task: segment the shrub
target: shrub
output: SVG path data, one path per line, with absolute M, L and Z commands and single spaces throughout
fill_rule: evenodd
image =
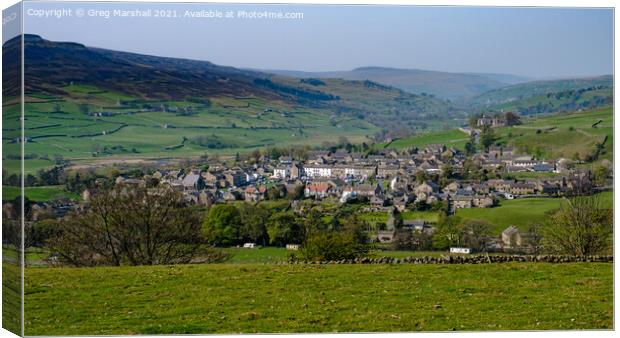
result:
M 369 251 L 369 246 L 365 243 L 359 243 L 352 234 L 335 231 L 317 231 L 308 236 L 300 252 L 300 258 L 306 261 L 324 261 L 350 259 L 366 256 Z
M 339 225 L 331 230 L 313 230 L 308 233 L 300 251 L 301 259 L 308 261 L 323 261 L 349 259 L 367 256 L 372 248 L 368 243 L 368 237 L 363 228 L 367 225 L 354 215 L 344 218 Z

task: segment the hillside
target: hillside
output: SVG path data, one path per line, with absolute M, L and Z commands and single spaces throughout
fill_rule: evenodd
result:
M 551 114 L 523 118 L 521 125 L 494 129 L 497 138 L 497 143 L 516 147 L 520 152 L 531 154 L 543 159 L 553 159 L 562 157 L 587 161 L 595 161 L 604 159 L 613 160 L 613 109 L 609 107 L 597 109 L 579 112 Z M 396 140 L 383 146 L 398 149 L 413 147 L 424 147 L 429 144 L 445 144 L 462 150 L 469 137 L 461 131 L 455 129 L 446 131 L 426 133 Z
M 190 97 L 206 98 L 223 97 L 257 97 L 267 100 L 280 101 L 293 105 L 347 109 L 365 113 L 373 113 L 373 106 L 388 106 L 405 111 L 411 110 L 424 111 L 423 105 L 411 107 L 410 102 L 430 103 L 435 110 L 447 111 L 450 107 L 436 99 L 405 93 L 395 88 L 376 86 L 360 86 L 354 82 L 339 83 L 339 87 L 350 86 L 348 90 L 335 92 L 329 84 L 325 86 L 301 86 L 295 81 L 280 82 L 276 85 L 265 85 L 269 74 L 216 65 L 206 61 L 200 61 L 151 56 L 86 47 L 80 44 L 48 41 L 34 35 L 25 35 L 26 92 L 40 92 L 57 95 L 68 94 L 60 88 L 75 83 L 94 86 L 100 89 L 124 94 L 136 98 L 151 99 L 180 100 Z M 355 106 L 350 105 L 350 92 L 357 99 L 361 97 L 372 97 L 372 101 L 358 100 Z
M 286 76 L 310 78 L 338 78 L 348 80 L 369 80 L 386 85 L 395 87 L 410 93 L 427 93 L 445 99 L 456 101 L 462 101 L 471 97 L 476 96 L 491 90 L 513 84 L 527 81 L 527 78 L 507 74 L 477 73 L 457 73 L 411 69 L 404 69 L 381 67 L 362 67 L 347 71 L 323 72 L 309 72 L 278 70 L 264 70 L 267 72 Z
M 319 82 L 216 65 L 211 62 L 150 56 L 88 47 L 78 43 L 49 41 L 35 35 L 25 35 L 26 91 L 26 135 L 29 139 L 26 153 L 51 156 L 57 154 L 72 158 L 110 155 L 172 157 L 203 154 L 212 151 L 230 154 L 267 146 L 316 145 L 345 136 L 356 142 L 371 142 L 368 138 L 379 131 L 399 127 L 422 129 L 438 128 L 437 118 L 451 116 L 453 109 L 449 103 L 432 96 L 410 94 L 396 88 L 369 81 L 327 80 Z M 3 139 L 8 153 L 19 152 L 19 145 L 13 142 L 19 130 L 19 110 L 17 105 L 5 105 Z M 3 53 L 10 53 L 19 47 L 18 40 L 11 40 L 4 44 Z M 5 73 L 9 79 L 17 76 L 14 65 L 4 64 Z M 17 95 L 15 87 L 5 86 L 5 96 Z
M 613 100 L 613 79 L 611 75 L 596 77 L 543 81 L 533 81 L 495 89 L 473 98 L 469 102 L 471 109 L 479 111 L 514 111 L 524 115 L 577 110 L 594 108 L 611 104 Z

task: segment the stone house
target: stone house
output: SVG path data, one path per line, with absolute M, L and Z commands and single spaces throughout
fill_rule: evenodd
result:
M 455 209 L 466 208 L 472 208 L 473 204 L 473 198 L 474 197 L 470 196 L 457 195 L 452 198 L 452 202 Z
M 522 238 L 518 228 L 516 226 L 512 225 L 511 225 L 503 231 L 502 232 L 501 236 L 504 247 L 511 248 L 520 247 L 522 244 Z
M 267 191 L 267 187 L 262 185 L 257 187 L 255 186 L 248 186 L 244 191 L 244 197 L 246 201 L 258 202 L 259 201 L 264 199 L 266 195 Z
M 514 195 L 526 195 L 535 194 L 536 192 L 536 185 L 532 183 L 518 182 L 511 184 L 509 192 Z

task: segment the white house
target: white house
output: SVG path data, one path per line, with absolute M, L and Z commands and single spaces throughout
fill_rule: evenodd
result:
M 279 166 L 275 168 L 274 169 L 274 177 L 280 179 L 285 179 L 290 176 L 290 170 L 291 172 L 290 166 Z
M 319 165 L 309 165 L 303 167 L 304 173 L 306 177 L 332 177 L 332 173 L 333 169 L 331 166 Z
M 457 247 L 451 247 L 450 249 L 450 253 L 459 254 L 470 254 L 472 253 L 472 249 L 471 248 Z

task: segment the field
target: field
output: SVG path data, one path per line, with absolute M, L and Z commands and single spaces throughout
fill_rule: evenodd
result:
M 21 328 L 21 293 L 22 289 L 21 284 L 21 274 L 19 266 L 14 263 L 18 253 L 14 250 L 3 248 L 2 277 L 2 327 L 16 334 L 20 334 Z M 6 258 L 7 252 L 14 257 L 12 261 Z
M 52 161 L 44 159 L 30 159 L 25 161 L 24 168 L 24 172 L 26 175 L 29 174 L 36 175 L 37 172 L 42 169 L 50 169 L 55 165 Z M 13 160 L 3 159 L 2 164 L 3 170 L 5 170 L 10 174 L 18 174 L 21 170 L 20 160 Z
M 386 147 L 398 149 L 416 146 L 417 147 L 422 148 L 430 144 L 444 144 L 450 147 L 454 147 L 458 149 L 463 150 L 465 143 L 469 140 L 469 136 L 457 129 L 452 130 L 421 134 L 406 138 L 396 140 L 384 146 Z
M 43 202 L 48 201 L 56 197 L 62 197 L 77 200 L 75 199 L 79 199 L 79 196 L 73 193 L 68 192 L 64 190 L 64 187 L 60 186 L 44 186 L 40 187 L 25 187 L 25 196 L 32 201 Z M 20 188 L 11 186 L 2 186 L 2 199 L 6 201 L 7 200 L 12 200 L 21 194 Z
M 287 261 L 289 256 L 292 252 L 284 248 L 274 247 L 263 247 L 254 249 L 242 248 L 235 248 L 234 247 L 221 249 L 230 255 L 230 259 L 225 263 L 236 264 L 274 263 Z
M 516 147 L 520 152 L 533 155 L 541 159 L 554 159 L 562 157 L 585 160 L 596 153 L 596 145 L 601 143 L 601 149 L 597 159 L 613 160 L 613 115 L 611 107 L 587 111 L 570 113 L 564 113 L 528 118 L 524 118 L 521 125 L 494 129 L 498 138 L 497 142 Z M 455 147 L 462 150 L 469 138 L 461 131 L 455 129 L 450 131 L 433 132 L 396 140 L 384 146 L 399 149 L 415 146 L 423 148 L 429 144 L 442 144 Z
M 592 263 L 549 264 L 545 263 L 512 263 L 485 265 L 366 265 L 286 266 L 238 264 L 103 268 L 27 268 L 26 273 L 26 335 L 87 335 L 142 334 L 293 332 L 348 332 L 486 330 L 611 329 L 613 324 L 613 265 Z
M 424 220 L 430 223 L 436 223 L 439 215 L 435 212 L 431 211 L 406 211 L 401 213 L 402 220 L 413 220 L 417 219 Z M 385 224 L 388 220 L 389 216 L 387 212 L 363 212 L 358 214 L 361 218 L 361 219 L 367 222 L 372 226 L 376 226 L 377 224 L 381 223 Z
M 612 107 L 584 112 L 578 112 L 567 114 L 557 114 L 539 118 L 525 119 L 523 125 L 503 128 L 498 128 L 498 133 L 501 137 L 500 141 L 514 146 L 522 152 L 531 154 L 544 159 L 551 159 L 563 157 L 571 159 L 578 159 L 587 160 L 587 156 L 595 153 L 597 143 L 603 145 L 599 155 L 600 159 L 613 160 L 613 118 Z
M 518 227 L 523 231 L 527 231 L 532 223 L 544 221 L 547 212 L 558 209 L 561 205 L 563 199 L 557 198 L 521 198 L 523 199 L 505 200 L 501 200 L 500 205 L 492 208 L 483 208 L 457 209 L 456 215 L 468 220 L 483 220 L 488 222 L 492 225 L 491 232 L 494 235 L 499 235 L 504 229 L 510 225 L 514 225 Z M 406 211 L 401 214 L 404 220 L 418 219 L 422 219 L 430 223 L 437 223 L 438 216 L 438 212 L 428 211 Z M 379 223 L 386 223 L 388 219 L 388 212 L 366 212 L 360 213 L 360 217 L 374 227 Z M 612 207 L 613 203 L 613 192 L 604 192 L 600 194 L 601 198 L 601 203 L 605 206 Z
M 528 231 L 533 222 L 543 222 L 545 218 L 545 213 L 559 208 L 561 204 L 561 199 L 543 198 L 529 198 L 527 199 L 505 200 L 501 201 L 501 205 L 493 208 L 482 208 L 458 209 L 456 214 L 464 219 L 477 220 L 483 220 L 488 222 L 492 225 L 491 232 L 496 235 L 501 233 L 504 229 L 511 225 L 515 225 L 522 231 Z
M 269 101 L 258 98 L 235 98 L 231 97 L 213 98 L 208 105 L 186 101 L 173 101 L 135 100 L 122 94 L 98 89 L 92 86 L 72 85 L 61 88 L 69 94 L 62 97 L 54 97 L 29 94 L 26 100 L 25 110 L 26 118 L 25 135 L 28 139 L 25 149 L 26 154 L 49 155 L 61 155 L 69 159 L 93 159 L 97 157 L 119 157 L 130 158 L 195 156 L 210 153 L 234 154 L 268 146 L 299 145 L 317 146 L 326 141 L 337 142 L 340 136 L 345 136 L 355 142 L 370 142 L 365 136 L 374 134 L 377 128 L 365 121 L 349 117 L 334 117 L 330 111 L 322 109 L 303 109 L 277 101 Z M 6 154 L 18 154 L 20 145 L 13 140 L 19 136 L 19 105 L 4 106 L 3 125 L 3 148 Z M 37 160 L 25 164 L 34 170 L 45 166 Z M 162 107 L 167 111 L 145 111 L 144 106 Z
M 496 235 L 500 234 L 504 229 L 510 225 L 516 225 L 522 231 L 527 231 L 532 223 L 537 222 L 543 222 L 545 219 L 545 213 L 559 208 L 563 199 L 555 198 L 528 198 L 526 199 L 504 200 L 500 201 L 500 206 L 492 208 L 482 208 L 458 209 L 456 215 L 463 217 L 465 219 L 472 219 L 485 220 L 493 225 L 491 232 Z M 600 194 L 601 202 L 606 207 L 613 207 L 613 192 L 605 192 Z

